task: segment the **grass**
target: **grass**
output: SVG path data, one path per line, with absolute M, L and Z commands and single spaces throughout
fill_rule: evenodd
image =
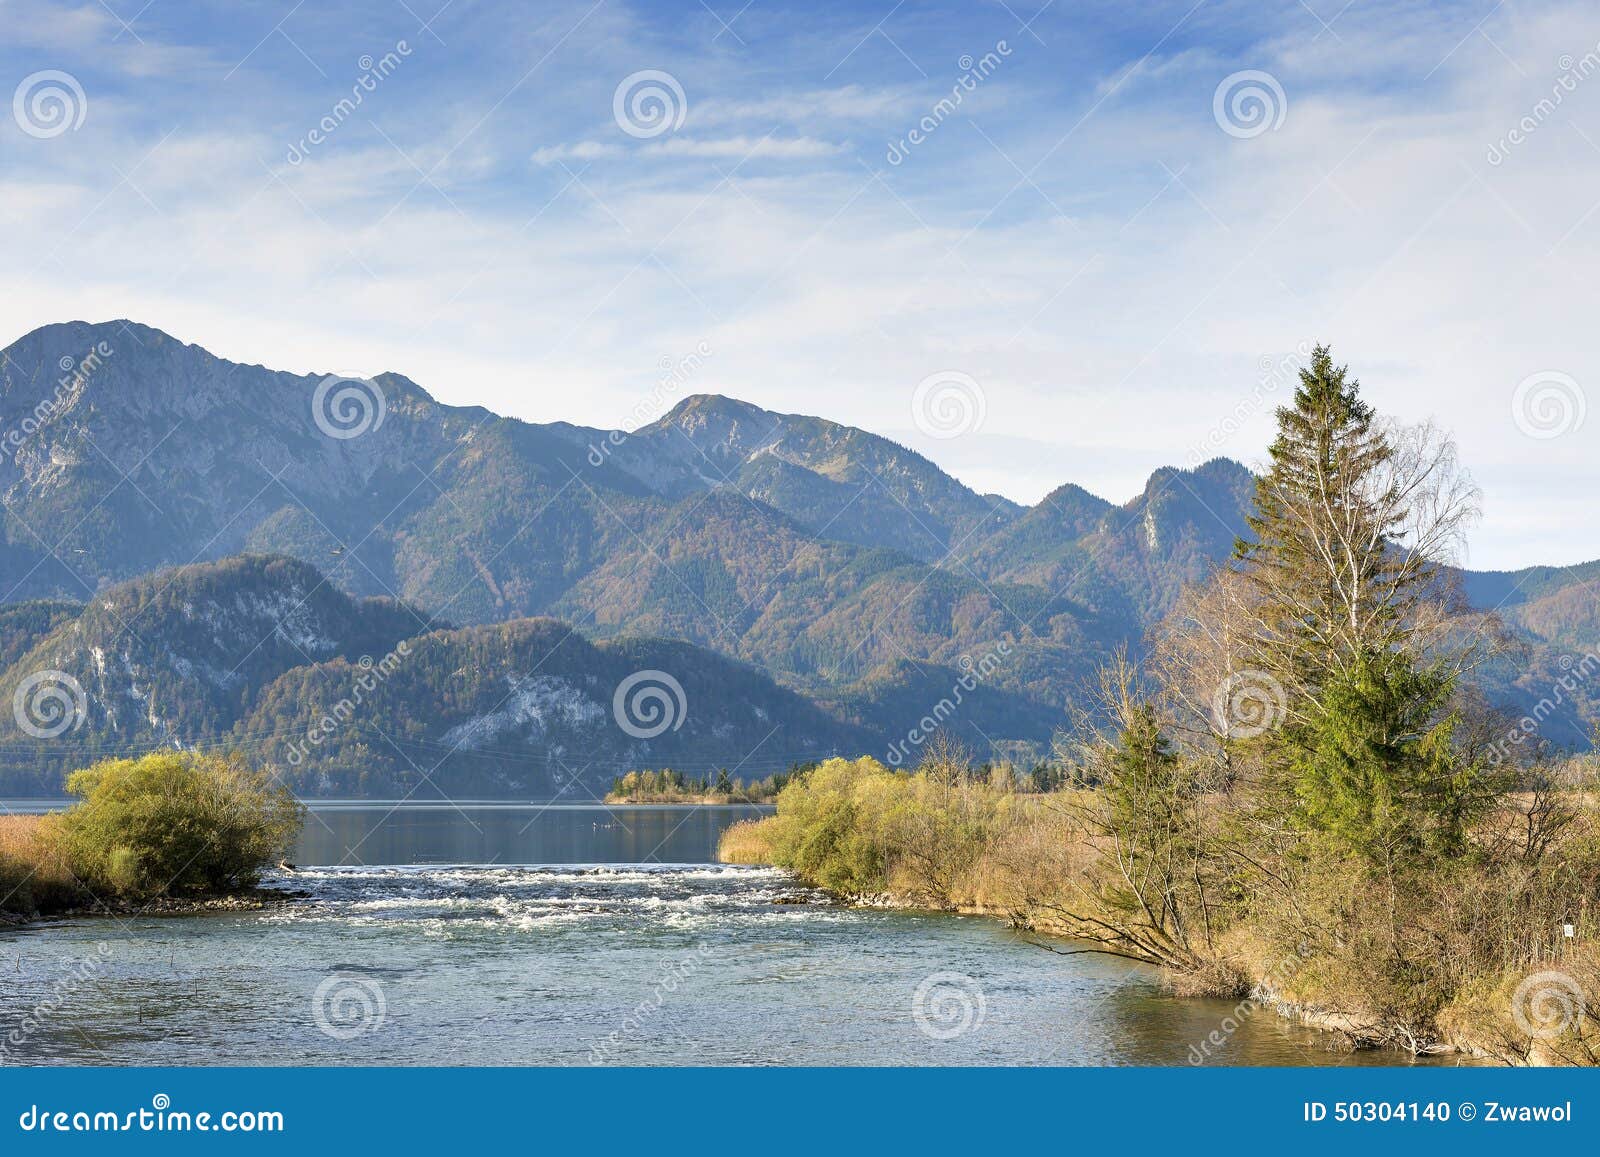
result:
M 59 817 L 52 815 L 38 816 L 0 816 L 0 912 L 21 914 L 46 913 L 70 907 L 84 898 L 84 893 L 71 869 L 60 839 Z
M 718 854 L 720 862 L 732 864 L 769 864 L 773 862 L 772 836 L 775 816 L 759 819 L 742 820 L 725 829 L 719 841 Z

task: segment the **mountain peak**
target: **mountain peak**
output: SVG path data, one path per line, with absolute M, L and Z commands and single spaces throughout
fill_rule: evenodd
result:
M 726 395 L 708 393 L 687 395 L 672 408 L 658 423 L 673 423 L 689 418 L 722 418 L 743 419 L 778 416 L 755 405 Z
M 21 337 L 16 344 L 21 344 L 39 341 L 53 341 L 65 338 L 88 338 L 91 342 L 103 339 L 112 342 L 118 340 L 157 344 L 178 341 L 165 332 L 129 319 L 123 318 L 101 321 L 73 320 L 49 323 L 38 327 Z

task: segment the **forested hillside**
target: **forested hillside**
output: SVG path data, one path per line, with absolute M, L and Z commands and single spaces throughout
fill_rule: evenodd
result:
M 21 604 L 5 620 L 8 638 L 35 639 L 0 675 L 0 695 L 16 709 L 0 715 L 0 782 L 9 793 L 56 793 L 65 772 L 103 756 L 177 747 L 212 746 L 249 752 L 302 792 L 326 795 L 556 795 L 568 790 L 586 800 L 633 766 L 728 767 L 756 779 L 792 762 L 875 745 L 870 731 L 839 720 L 751 669 L 686 643 L 629 638 L 594 645 L 568 625 L 547 618 L 444 630 L 409 606 L 386 599 L 351 599 L 309 565 L 279 556 L 245 556 L 163 572 L 109 589 L 88 606 Z
M 1125 645 L 1136 655 L 1183 590 L 1229 559 L 1254 483 L 1247 468 L 1225 459 L 1156 471 L 1138 497 L 1119 505 L 1067 482 L 1031 508 L 972 491 L 917 453 L 868 432 L 707 394 L 663 401 L 670 411 L 633 432 L 531 424 L 440 403 L 399 374 L 359 381 L 237 365 L 136 323 L 68 323 L 33 331 L 0 356 L 0 664 L 13 686 L 38 669 L 68 672 L 92 698 L 81 737 L 102 744 L 189 742 L 240 726 L 262 689 L 291 670 L 373 655 L 441 625 L 481 626 L 554 616 L 591 641 L 641 636 L 680 640 L 752 669 L 823 706 L 837 727 L 862 727 L 870 750 L 889 750 L 942 701 L 962 700 L 946 724 L 980 750 L 1043 752 L 1103 660 Z M 1473 605 L 1501 611 L 1517 645 L 1474 676 L 1492 703 L 1538 717 L 1542 737 L 1561 745 L 1585 745 L 1595 709 L 1587 679 L 1600 641 L 1599 565 L 1459 576 Z M 275 559 L 190 569 L 246 552 Z M 1576 668 L 1584 676 L 1554 699 L 1551 690 Z M 176 589 L 160 572 L 185 566 Z M 981 686 L 961 688 L 981 662 Z

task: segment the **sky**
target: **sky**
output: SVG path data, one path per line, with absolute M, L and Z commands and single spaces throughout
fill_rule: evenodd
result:
M 1448 428 L 1485 495 L 1466 561 L 1480 570 L 1600 558 L 1600 454 L 1600 370 L 1592 271 L 1600 266 L 1600 9 L 1592 4 L 1295 0 L 1284 3 L 850 2 L 373 0 L 369 3 L 0 0 L 0 96 L 12 92 L 11 117 L 0 116 L 0 345 L 50 321 L 133 318 L 235 360 L 305 373 L 404 373 L 440 399 L 528 419 L 633 428 L 689 393 L 717 393 L 863 427 L 914 447 L 976 489 L 1031 503 L 1067 481 L 1121 502 L 1158 467 L 1224 455 L 1259 464 L 1304 353 L 1326 341 L 1385 415 Z

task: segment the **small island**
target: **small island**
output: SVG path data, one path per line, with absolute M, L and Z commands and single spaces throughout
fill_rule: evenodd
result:
M 725 767 L 712 776 L 687 776 L 671 768 L 631 771 L 615 779 L 605 798 L 605 802 L 619 804 L 677 804 L 690 805 L 771 804 L 789 783 L 814 767 L 815 763 L 796 763 L 787 770 L 756 780 L 736 779 Z

